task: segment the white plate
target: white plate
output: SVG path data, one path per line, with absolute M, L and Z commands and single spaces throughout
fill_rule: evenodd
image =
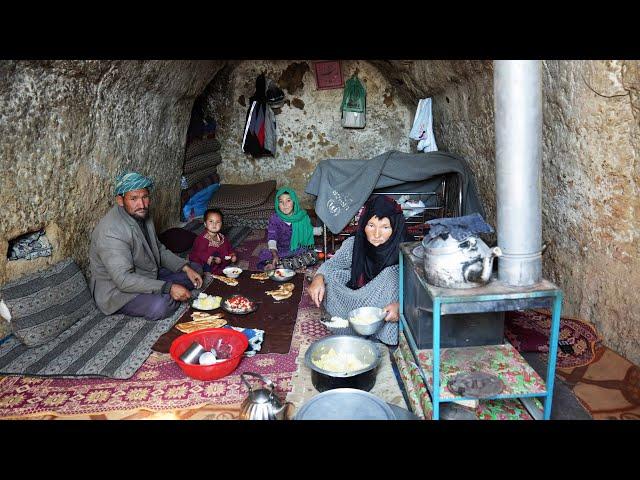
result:
M 278 268 L 274 270 L 273 269 L 273 273 L 270 278 L 276 281 L 281 282 L 287 281 L 291 279 L 295 276 L 296 272 L 293 270 L 291 270 L 283 268 Z M 277 274 L 278 272 L 282 274 L 284 275 L 282 276 L 278 276 Z

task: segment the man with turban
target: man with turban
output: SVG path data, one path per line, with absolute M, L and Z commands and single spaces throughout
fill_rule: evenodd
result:
M 201 267 L 175 255 L 159 241 L 149 213 L 150 194 L 153 184 L 151 179 L 134 172 L 126 172 L 116 178 L 114 194 L 117 202 L 100 221 L 92 233 L 89 255 L 91 276 L 90 288 L 97 305 L 104 314 L 120 313 L 132 316 L 140 316 L 150 320 L 159 320 L 172 314 L 179 306 L 180 302 L 190 300 L 192 288 L 200 288 L 202 284 Z

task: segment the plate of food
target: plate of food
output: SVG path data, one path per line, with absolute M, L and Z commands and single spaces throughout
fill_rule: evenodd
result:
M 226 311 L 230 313 L 242 315 L 250 313 L 256 311 L 258 306 L 256 302 L 249 298 L 245 296 L 241 295 L 234 295 L 229 297 L 222 302 L 222 308 Z
M 194 309 L 201 310 L 213 310 L 219 308 L 223 297 L 209 295 L 204 293 L 200 293 L 197 298 L 193 301 L 192 306 Z
M 243 270 L 241 268 L 237 267 L 226 267 L 223 271 L 224 275 L 230 278 L 237 278 L 241 274 Z
M 285 268 L 277 268 L 272 270 L 270 274 L 271 278 L 272 279 L 279 282 L 283 282 L 287 281 L 291 279 L 295 276 L 296 272 L 293 270 Z

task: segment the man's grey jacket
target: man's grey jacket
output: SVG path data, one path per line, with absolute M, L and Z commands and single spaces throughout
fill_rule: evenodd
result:
M 89 254 L 91 278 L 89 283 L 94 300 L 103 313 L 109 315 L 116 312 L 140 293 L 160 293 L 165 281 L 157 279 L 159 268 L 164 267 L 174 272 L 181 270 L 189 261 L 179 257 L 170 251 L 159 241 L 151 218 L 148 216 L 144 223 L 148 232 L 151 245 L 148 244 L 136 220 L 129 215 L 124 208 L 116 205 L 101 219 L 92 234 Z

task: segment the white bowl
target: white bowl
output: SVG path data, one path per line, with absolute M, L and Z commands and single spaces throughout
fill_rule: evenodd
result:
M 243 270 L 241 268 L 237 267 L 226 267 L 223 271 L 224 275 L 228 277 L 229 278 L 235 278 L 239 277 Z

